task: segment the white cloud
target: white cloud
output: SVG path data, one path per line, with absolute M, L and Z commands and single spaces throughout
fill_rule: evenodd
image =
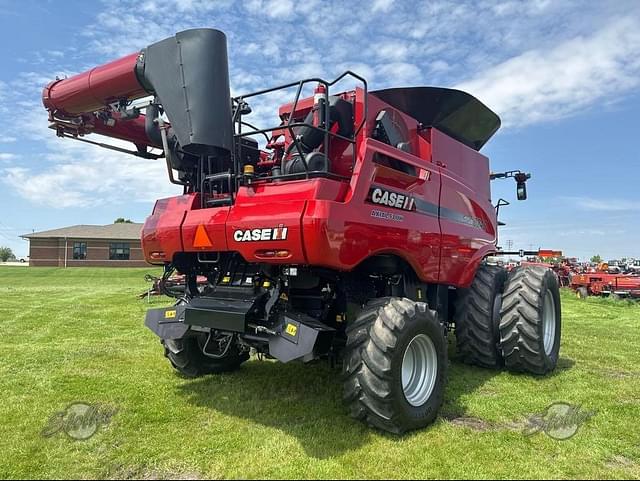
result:
M 373 66 L 362 62 L 352 61 L 354 62 L 347 62 L 336 64 L 337 71 L 342 72 L 349 70 L 365 78 L 369 82 L 375 81 L 375 72 Z
M 148 160 L 104 149 L 69 139 L 59 139 L 48 126 L 44 109 L 36 102 L 26 104 L 16 126 L 24 138 L 34 141 L 40 146 L 41 152 L 30 156 L 30 161 L 0 169 L 0 181 L 34 204 L 56 208 L 78 207 L 88 208 L 106 203 L 115 204 L 130 202 L 152 202 L 158 198 L 176 194 L 178 189 L 168 182 L 164 159 Z M 93 135 L 91 139 L 131 150 L 133 146 L 125 142 Z M 5 162 L 17 159 L 14 154 L 6 154 Z
M 294 14 L 294 2 L 291 0 L 270 0 L 265 3 L 264 8 L 264 12 L 268 16 L 272 18 L 282 19 L 286 19 L 291 18 Z
M 631 212 L 640 210 L 640 201 L 636 201 L 624 199 L 588 197 L 566 197 L 564 198 L 579 208 L 584 210 L 605 211 Z
M 0 153 L 0 162 L 7 162 L 13 160 L 17 157 L 15 154 L 11 153 Z
M 385 83 L 399 87 L 411 85 L 417 85 L 422 83 L 422 76 L 420 68 L 414 64 L 406 62 L 392 62 L 378 65 L 376 71 L 376 78 L 380 77 L 385 79 Z
M 405 41 L 396 39 L 392 40 L 388 39 L 375 44 L 371 47 L 372 53 L 383 61 L 402 61 L 408 56 L 409 56 L 412 50 L 411 45 Z
M 521 14 L 534 15 L 542 13 L 547 9 L 552 6 L 552 0 L 529 0 L 525 2 L 510 0 L 507 1 L 499 1 L 490 6 L 491 10 L 499 16 L 507 16 L 517 14 Z
M 608 234 L 612 234 L 615 232 L 610 232 L 599 229 L 578 229 L 574 230 L 567 231 L 563 230 L 557 234 L 561 237 L 575 237 L 577 238 L 585 236 L 603 236 Z M 621 233 L 624 231 L 615 231 L 616 235 Z
M 388 12 L 393 6 L 393 0 L 376 0 L 373 2 L 372 11 L 375 12 Z
M 579 36 L 548 49 L 540 48 L 529 50 L 502 63 L 489 68 L 468 81 L 458 84 L 457 88 L 468 91 L 476 95 L 501 116 L 505 125 L 519 126 L 566 117 L 594 105 L 620 97 L 640 86 L 640 18 L 629 17 L 612 21 L 590 36 Z
M 1 80 L 0 81 L 0 114 L 2 114 L 6 113 L 8 109 L 6 103 L 6 99 L 8 95 L 7 84 Z
M 56 156 L 55 161 L 47 155 L 37 168 L 9 167 L 2 171 L 3 182 L 13 188 L 19 195 L 35 204 L 56 208 L 66 208 L 71 207 L 88 208 L 106 203 L 119 204 L 130 202 L 152 202 L 158 198 L 177 194 L 178 189 L 168 182 L 164 160 L 148 160 L 107 151 L 96 147 L 69 145 L 70 140 L 64 141 L 58 139 L 60 152 Z

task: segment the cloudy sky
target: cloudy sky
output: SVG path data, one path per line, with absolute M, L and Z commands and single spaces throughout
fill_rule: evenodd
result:
M 517 168 L 532 172 L 527 202 L 517 202 L 512 181 L 492 184 L 494 200 L 504 197 L 513 204 L 503 210 L 501 239 L 513 241 L 514 248 L 554 248 L 582 258 L 598 253 L 607 258 L 640 255 L 640 154 L 640 0 L 617 0 L 606 2 L 564 0 L 500 1 L 398 1 L 332 2 L 311 0 L 231 1 L 167 0 L 88 2 L 84 1 L 0 0 L 0 126 L 0 245 L 10 245 L 18 255 L 27 255 L 27 244 L 19 234 L 80 223 L 103 224 L 122 216 L 143 222 L 155 199 L 176 192 L 166 179 L 161 161 L 142 160 L 57 138 L 47 127 L 47 117 L 40 100 L 42 87 L 55 77 L 73 74 L 138 50 L 183 29 L 206 26 L 224 30 L 228 36 L 232 89 L 238 94 L 310 76 L 332 78 L 348 68 L 366 77 L 372 88 L 420 85 L 456 87 L 472 92 L 500 115 L 504 126 L 484 149 L 495 171 Z

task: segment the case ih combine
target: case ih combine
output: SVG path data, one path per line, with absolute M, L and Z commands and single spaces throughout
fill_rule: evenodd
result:
M 454 326 L 460 357 L 472 364 L 544 375 L 557 365 L 562 318 L 556 275 L 535 265 L 508 273 L 490 262 L 496 252 L 496 210 L 491 203 L 489 162 L 478 151 L 499 128 L 499 117 L 466 92 L 431 87 L 395 88 L 370 92 L 364 79 L 348 71 L 333 82 L 313 78 L 238 97 L 230 97 L 225 35 L 214 29 L 184 31 L 131 55 L 70 78 L 51 82 L 42 93 L 52 126 L 59 136 L 81 139 L 92 132 L 132 142 L 136 148 L 128 153 L 151 159 L 165 157 L 170 180 L 183 187 L 183 195 L 158 200 L 141 233 L 146 261 L 164 266 L 165 278 L 176 271 L 186 276 L 186 290 L 173 307 L 148 310 L 145 323 L 159 337 L 172 367 L 187 377 L 236 370 L 254 350 L 283 362 L 328 359 L 343 366 L 345 399 L 353 416 L 381 429 L 397 433 L 422 427 L 433 421 L 443 400 L 447 366 L 447 334 Z M 245 122 L 257 97 L 288 88 L 297 90 L 291 102 L 279 107 L 277 125 L 259 128 Z M 337 81 L 349 78 L 358 86 L 349 91 L 333 92 Z M 144 109 L 131 107 L 131 100 L 152 97 Z M 305 86 L 316 89 L 311 97 L 302 95 Z M 516 177 L 522 193 L 527 175 Z M 198 275 L 208 278 L 207 286 L 198 286 Z

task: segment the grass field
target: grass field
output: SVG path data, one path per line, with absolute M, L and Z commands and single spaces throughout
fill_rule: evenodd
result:
M 640 305 L 596 299 L 578 301 L 568 292 L 563 294 L 563 337 L 559 367 L 551 377 L 539 378 L 478 369 L 459 364 L 452 350 L 448 385 L 441 417 L 429 428 L 400 438 L 376 432 L 349 418 L 341 401 L 339 374 L 324 364 L 308 365 L 250 361 L 236 374 L 188 380 L 176 376 L 164 358 L 158 341 L 142 324 L 147 301 L 135 297 L 147 287 L 142 277 L 149 269 L 66 269 L 0 267 L 0 422 L 0 476 L 47 478 L 141 477 L 186 478 L 291 477 L 308 478 L 434 478 L 438 477 L 523 478 L 640 478 Z M 75 441 L 61 433 L 48 438 L 40 435 L 49 418 L 76 400 L 116 407 L 116 415 L 89 440 Z M 596 412 L 569 441 L 557 441 L 542 433 L 527 437 L 522 434 L 525 419 L 559 400 Z M 155 297 L 150 305 L 161 305 L 169 300 Z

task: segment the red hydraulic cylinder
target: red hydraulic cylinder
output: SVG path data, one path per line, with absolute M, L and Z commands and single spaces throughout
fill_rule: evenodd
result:
M 139 53 L 134 53 L 127 56 L 66 79 L 56 80 L 48 84 L 43 91 L 43 105 L 58 117 L 70 117 L 85 113 L 89 113 L 103 108 L 110 103 L 123 99 L 132 100 L 149 95 L 139 82 L 135 72 L 135 68 Z

